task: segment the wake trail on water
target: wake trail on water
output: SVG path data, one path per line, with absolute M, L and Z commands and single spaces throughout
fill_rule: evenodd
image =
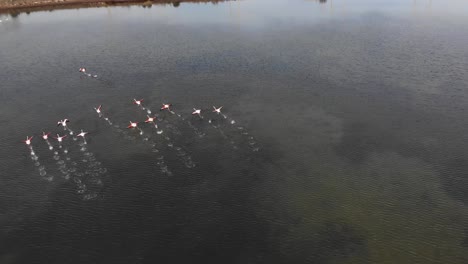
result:
M 58 142 L 58 146 L 54 147 L 46 137 L 45 141 L 48 147 L 48 150 L 52 152 L 53 156 L 51 157 L 56 161 L 57 169 L 61 172 L 62 176 L 65 180 L 69 180 L 73 175 L 73 179 L 76 185 L 76 189 L 78 194 L 83 194 L 87 191 L 86 185 L 81 182 L 80 176 L 80 172 L 77 171 L 77 162 L 72 160 L 68 153 L 68 148 L 61 143 L 63 142 Z
M 186 118 L 180 114 L 179 114 L 172 110 L 166 108 L 167 112 L 168 112 L 175 116 L 190 128 L 199 138 L 203 138 L 206 134 L 203 132 L 198 128 L 191 122 L 190 118 Z M 172 133 L 176 135 L 180 135 L 182 134 L 180 130 L 169 122 L 166 118 L 162 119 L 159 120 L 167 124 L 167 127 L 169 127 Z M 201 114 L 197 114 L 198 118 L 201 120 L 205 119 L 204 118 Z M 194 110 L 196 110 L 195 107 Z
M 68 126 L 65 126 L 63 127 L 66 132 L 68 132 L 70 136 L 74 136 L 74 131 L 69 128 Z
M 60 155 L 60 154 L 54 147 L 48 139 L 43 140 L 46 142 L 49 151 L 52 152 L 52 157 L 54 161 L 55 161 L 57 166 L 57 170 L 61 173 L 63 178 L 67 180 L 70 178 L 70 174 L 68 171 L 67 165 Z
M 248 144 L 252 151 L 256 152 L 260 150 L 260 146 L 259 148 L 257 141 L 255 139 L 244 127 L 235 125 L 238 123 L 233 119 L 231 118 L 219 111 L 222 107 L 218 109 L 218 112 L 214 106 L 213 107 L 214 109 L 217 114 L 222 116 L 223 118 L 227 120 L 230 125 L 240 132 L 241 136 L 245 138 Z
M 229 142 L 234 150 L 238 150 L 239 149 L 238 145 L 232 138 L 227 136 L 222 128 L 220 124 L 216 125 L 215 124 L 215 120 L 211 119 L 209 119 L 208 122 L 211 126 L 213 128 L 226 140 L 229 141 Z
M 184 122 L 192 129 L 195 134 L 201 138 L 205 136 L 205 133 L 202 132 L 192 124 L 190 120 L 185 118 L 181 115 L 172 111 L 169 112 L 176 116 Z M 203 116 L 200 114 L 198 114 L 198 117 L 201 119 L 203 119 Z
M 149 143 L 152 152 L 156 154 L 156 160 L 157 160 L 156 164 L 161 172 L 166 175 L 170 176 L 174 175 L 169 168 L 166 163 L 165 158 L 158 148 L 156 147 L 156 143 L 148 137 L 144 136 L 144 132 L 138 127 L 139 134 L 139 138 L 141 138 L 145 143 Z M 128 128 L 123 129 L 119 124 L 114 124 L 108 116 L 105 116 L 102 112 L 98 114 L 99 118 L 104 120 L 109 126 L 112 130 L 116 132 L 123 137 L 123 138 L 132 142 L 136 142 L 137 138 L 129 133 Z
M 85 174 L 78 169 L 78 162 L 72 159 L 67 146 L 62 142 L 58 142 L 58 150 L 54 150 L 54 159 L 58 160 L 57 163 L 59 166 L 59 170 L 63 173 L 65 180 L 69 180 L 71 177 L 76 186 L 76 190 L 77 194 L 82 195 L 83 198 L 89 194 L 87 186 L 83 181 L 83 177 Z
M 57 169 L 61 172 L 62 176 L 65 180 L 69 180 L 72 172 L 76 171 L 76 168 L 69 168 L 67 160 L 67 157 L 62 157 L 62 154 L 66 154 L 63 152 L 68 152 L 68 150 L 64 150 L 62 144 L 58 142 L 58 146 L 56 149 L 47 139 L 46 141 L 47 143 L 50 151 L 52 152 L 53 156 L 52 156 L 56 163 L 57 167 Z M 77 164 L 73 164 L 71 165 L 75 165 Z
M 260 149 L 256 140 L 243 126 L 238 126 L 236 121 L 221 112 L 220 111 L 221 108 L 217 109 L 218 110 L 217 112 L 215 107 L 213 107 L 216 111 L 212 111 L 223 117 L 223 119 L 227 121 L 230 126 L 246 141 L 250 149 L 254 152 L 258 152 Z M 215 125 L 215 122 L 218 120 L 213 119 L 209 119 L 208 121 L 213 128 L 217 129 L 222 136 L 223 137 L 229 140 L 234 149 L 238 149 L 238 144 L 236 144 L 234 140 L 230 137 L 226 136 L 224 129 L 221 128 L 221 122 L 216 122 L 219 124 Z M 228 125 L 225 125 L 224 128 L 229 128 Z
M 34 163 L 35 167 L 37 167 L 39 174 L 42 178 L 48 180 L 48 181 L 52 181 L 53 180 L 53 176 L 47 176 L 47 174 L 45 166 L 41 165 L 39 158 L 34 150 L 32 145 L 28 145 L 28 146 L 30 153 L 30 157 L 31 159 Z
M 107 173 L 107 169 L 103 167 L 101 162 L 96 159 L 95 154 L 88 150 L 87 145 L 87 141 L 85 135 L 88 133 L 83 131 L 82 129 L 78 136 L 82 137 L 82 141 L 78 138 L 72 129 L 67 126 L 64 127 L 69 133 L 72 137 L 73 143 L 72 147 L 78 148 L 80 156 L 78 160 L 83 167 L 82 170 L 74 172 L 73 177 L 74 182 L 78 185 L 78 193 L 82 195 L 83 200 L 89 200 L 97 197 L 102 188 L 103 184 L 103 178 Z M 71 164 L 76 164 L 75 160 Z
M 74 131 L 63 122 L 63 128 L 71 137 L 73 141 L 63 141 L 68 135 L 61 136 L 57 134 L 57 145 L 55 146 L 49 141 L 48 136 L 51 133 L 43 133 L 43 138 L 46 143 L 49 150 L 53 153 L 53 158 L 56 162 L 57 168 L 61 173 L 63 178 L 66 180 L 72 179 L 76 186 L 76 190 L 77 194 L 81 195 L 83 200 L 89 200 L 95 198 L 102 188 L 102 183 L 101 176 L 107 172 L 107 169 L 103 168 L 100 162 L 96 161 L 93 154 L 89 152 L 85 152 L 80 143 L 76 144 L 78 139 L 75 135 Z M 77 145 L 81 151 L 76 153 L 78 155 L 72 156 L 69 149 L 77 148 Z M 77 157 L 82 154 L 84 158 Z M 94 160 L 88 160 L 91 156 Z M 70 142 L 68 144 L 64 142 Z
M 52 152 L 52 156 L 56 163 L 58 171 L 61 171 L 62 176 L 65 180 L 69 180 L 72 176 L 75 176 L 77 169 L 77 163 L 71 160 L 71 159 L 68 155 L 68 149 L 63 146 L 61 142 L 58 142 L 58 146 L 56 149 L 47 138 L 45 141 L 48 147 L 48 150 Z M 77 187 L 77 193 L 80 194 L 85 187 L 77 183 L 76 189 Z
M 109 88 L 113 88 L 114 86 L 114 80 L 110 79 L 104 77 L 104 78 L 94 72 L 91 72 L 89 71 L 85 68 L 80 68 L 79 71 L 81 74 L 80 78 L 87 79 L 92 79 L 104 85 L 104 87 Z
M 95 198 L 102 189 L 103 182 L 102 178 L 107 174 L 107 168 L 103 167 L 100 161 L 96 160 L 95 156 L 92 152 L 88 150 L 86 138 L 78 142 L 77 145 L 81 154 L 81 162 L 84 166 L 84 171 L 76 174 L 77 177 L 73 178 L 77 184 L 82 184 L 88 187 L 83 191 L 83 199 L 87 200 Z M 78 139 L 73 138 L 76 142 Z
M 246 138 L 248 144 L 252 151 L 257 152 L 261 149 L 260 148 L 259 145 L 254 136 L 253 136 L 242 126 L 237 126 L 235 120 L 231 119 L 229 123 L 241 134 L 244 138 Z
M 170 137 L 165 134 L 163 136 L 163 130 L 159 128 L 155 122 L 152 122 L 152 127 L 156 130 L 157 134 L 162 136 L 162 137 L 166 142 L 166 144 L 169 148 L 174 150 L 179 160 L 188 168 L 193 168 L 197 165 L 193 162 L 192 158 L 184 148 L 179 146 L 175 145 Z M 162 120 L 159 117 L 159 115 L 155 114 L 156 121 L 163 122 L 165 123 L 166 128 L 170 129 L 173 133 L 177 135 L 182 135 L 179 129 L 168 122 L 166 119 Z M 139 108 L 144 111 L 148 114 L 152 114 L 153 113 L 150 109 L 143 106 L 144 105 L 139 105 Z M 171 114 L 176 115 L 176 113 L 168 109 Z
M 94 73 L 89 72 L 86 68 L 81 68 L 80 67 L 79 72 L 83 74 L 83 76 L 89 77 L 92 78 L 98 78 L 98 75 Z

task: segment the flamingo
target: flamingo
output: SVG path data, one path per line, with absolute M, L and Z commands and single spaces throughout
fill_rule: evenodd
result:
M 68 122 L 70 121 L 67 119 L 63 119 L 65 120 L 61 120 L 57 122 L 57 126 L 63 125 L 61 126 L 66 127 Z
M 57 139 L 58 142 L 62 142 L 65 137 L 67 137 L 67 135 L 61 136 L 60 137 L 58 133 L 57 135 L 58 136 L 53 138 Z
M 166 109 L 170 111 L 170 106 L 171 108 L 172 104 L 163 104 L 163 105 L 160 110 L 166 110 Z
M 134 100 L 134 104 L 139 105 L 137 106 L 141 106 L 141 105 L 143 101 L 143 99 L 138 100 L 134 99 L 132 100 Z
M 221 114 L 221 109 L 224 107 L 222 106 L 218 108 L 217 109 L 214 105 L 213 108 L 214 110 L 212 111 L 218 113 L 216 114 Z
M 31 139 L 32 141 L 33 136 L 29 137 L 28 135 L 26 138 L 27 139 L 23 141 L 26 145 L 30 145 L 31 143 Z
M 85 135 L 89 133 L 88 132 L 84 132 L 82 129 L 81 131 L 77 136 L 85 138 Z
M 200 117 L 201 113 L 201 109 L 197 109 L 193 108 L 194 112 L 192 112 L 192 115 L 199 115 Z
M 100 105 L 96 108 L 93 109 L 99 114 L 101 114 L 101 109 L 102 105 Z
M 145 120 L 145 123 L 154 123 L 154 122 L 156 118 L 157 117 L 151 117 L 147 115 L 148 119 L 147 117 L 147 120 Z
M 137 126 L 138 122 L 134 122 L 130 121 L 130 125 L 126 128 L 137 128 Z
M 44 140 L 48 140 L 48 137 L 51 133 L 50 132 L 46 133 L 44 131 L 42 137 Z

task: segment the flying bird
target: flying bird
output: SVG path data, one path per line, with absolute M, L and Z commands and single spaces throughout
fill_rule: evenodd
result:
M 26 140 L 22 141 L 27 145 L 30 145 L 31 143 L 31 139 L 32 141 L 33 136 L 29 137 L 27 135 Z
M 170 106 L 171 108 L 172 104 L 163 104 L 160 110 L 169 110 L 170 112 Z
M 58 133 L 57 135 L 58 136 L 53 138 L 57 139 L 58 142 L 62 142 L 63 140 L 67 135 L 61 136 L 60 137 Z
M 218 108 L 217 109 L 214 105 L 213 108 L 214 110 L 212 111 L 218 113 L 216 114 L 221 114 L 221 109 L 224 107 L 222 106 Z
M 51 133 L 50 132 L 46 133 L 44 131 L 42 137 L 44 140 L 48 140 L 48 137 Z
M 100 105 L 96 108 L 93 109 L 99 114 L 101 114 L 101 109 L 102 105 Z
M 82 129 L 81 131 L 77 136 L 85 138 L 85 135 L 89 133 L 88 132 L 84 132 Z
M 65 120 L 61 120 L 57 122 L 57 126 L 63 125 L 61 126 L 66 127 L 68 122 L 70 121 L 67 119 L 63 119 Z
M 147 120 L 145 120 L 145 123 L 154 123 L 154 122 L 156 118 L 157 117 L 151 117 L 147 115 Z
M 139 122 L 134 122 L 130 121 L 130 125 L 126 128 L 136 128 L 138 123 Z
M 193 108 L 194 112 L 192 112 L 192 115 L 200 115 L 201 113 L 201 109 L 197 109 Z
M 134 104 L 139 105 L 137 106 L 141 106 L 141 105 L 143 101 L 143 99 L 138 100 L 134 99 L 132 100 L 134 100 Z

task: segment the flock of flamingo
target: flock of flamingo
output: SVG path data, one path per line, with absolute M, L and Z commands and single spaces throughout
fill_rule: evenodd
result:
M 77 193 L 82 194 L 82 199 L 87 200 L 92 199 L 98 196 L 99 190 L 102 184 L 102 176 L 107 173 L 107 169 L 97 160 L 93 153 L 88 150 L 86 139 L 89 133 L 80 128 L 80 133 L 75 133 L 68 125 L 70 120 L 65 118 L 57 122 L 57 126 L 61 126 L 64 130 L 66 134 L 57 133 L 54 137 L 56 143 L 49 141 L 52 132 L 42 132 L 41 137 L 53 154 L 53 159 L 56 160 L 57 170 L 61 173 L 63 178 L 68 179 L 72 178 L 77 186 Z M 173 134 L 180 135 L 180 131 L 168 121 L 160 118 L 147 107 L 143 106 L 143 99 L 133 99 L 133 104 L 145 112 L 147 119 L 141 122 L 152 126 L 156 131 L 158 135 L 163 134 L 161 140 L 156 140 L 143 134 L 145 134 L 139 125 L 140 122 L 130 121 L 128 125 L 122 127 L 111 121 L 110 117 L 104 114 L 102 105 L 93 108 L 99 118 L 105 120 L 109 126 L 125 138 L 133 141 L 136 140 L 135 134 L 130 132 L 132 130 L 137 130 L 140 139 L 146 142 L 149 142 L 152 150 L 156 156 L 156 164 L 162 173 L 170 176 L 172 173 L 166 163 L 165 158 L 157 143 L 164 142 L 167 147 L 173 150 L 181 162 L 188 168 L 192 168 L 196 166 L 188 152 L 181 146 L 177 146 L 174 142 L 157 124 L 165 122 L 166 129 L 172 130 Z M 53 176 L 47 175 L 45 166 L 41 165 L 39 158 L 33 148 L 33 136 L 27 136 L 23 142 L 28 146 L 31 158 L 38 169 L 41 176 L 50 181 L 53 181 Z M 192 124 L 190 120 L 173 111 L 171 103 L 163 103 L 159 111 L 166 111 L 176 116 L 190 127 L 199 137 L 203 137 L 205 134 Z M 235 126 L 242 136 L 245 136 L 248 143 L 252 151 L 256 152 L 260 150 L 255 140 L 242 126 Z M 233 139 L 225 134 L 220 126 L 213 123 L 213 119 L 209 119 L 208 122 L 212 127 L 218 131 L 221 136 L 229 141 L 234 149 L 238 148 Z M 193 108 L 192 116 L 196 116 L 200 121 L 205 119 L 202 113 L 202 109 Z M 219 107 L 214 106 L 211 112 L 228 119 L 225 114 L 221 112 L 223 106 Z M 97 74 L 89 74 L 85 67 L 78 70 L 88 77 L 97 78 Z M 65 141 L 69 137 L 78 144 L 65 144 Z M 236 124 L 235 120 L 230 120 L 229 124 L 234 125 Z M 69 148 L 72 149 L 73 157 L 69 152 Z M 82 155 L 78 159 L 76 155 Z M 73 152 L 74 147 L 77 151 Z

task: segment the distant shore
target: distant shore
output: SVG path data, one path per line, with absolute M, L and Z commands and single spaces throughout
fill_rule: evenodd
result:
M 224 0 L 210 0 L 206 1 L 200 0 L 132 0 L 0 0 L 0 14 L 10 14 L 14 15 L 19 13 L 59 9 L 79 8 L 88 7 L 122 6 L 129 5 L 140 5 L 150 7 L 154 4 L 171 4 L 176 7 L 184 2 L 199 3 L 216 3 L 226 1 Z

